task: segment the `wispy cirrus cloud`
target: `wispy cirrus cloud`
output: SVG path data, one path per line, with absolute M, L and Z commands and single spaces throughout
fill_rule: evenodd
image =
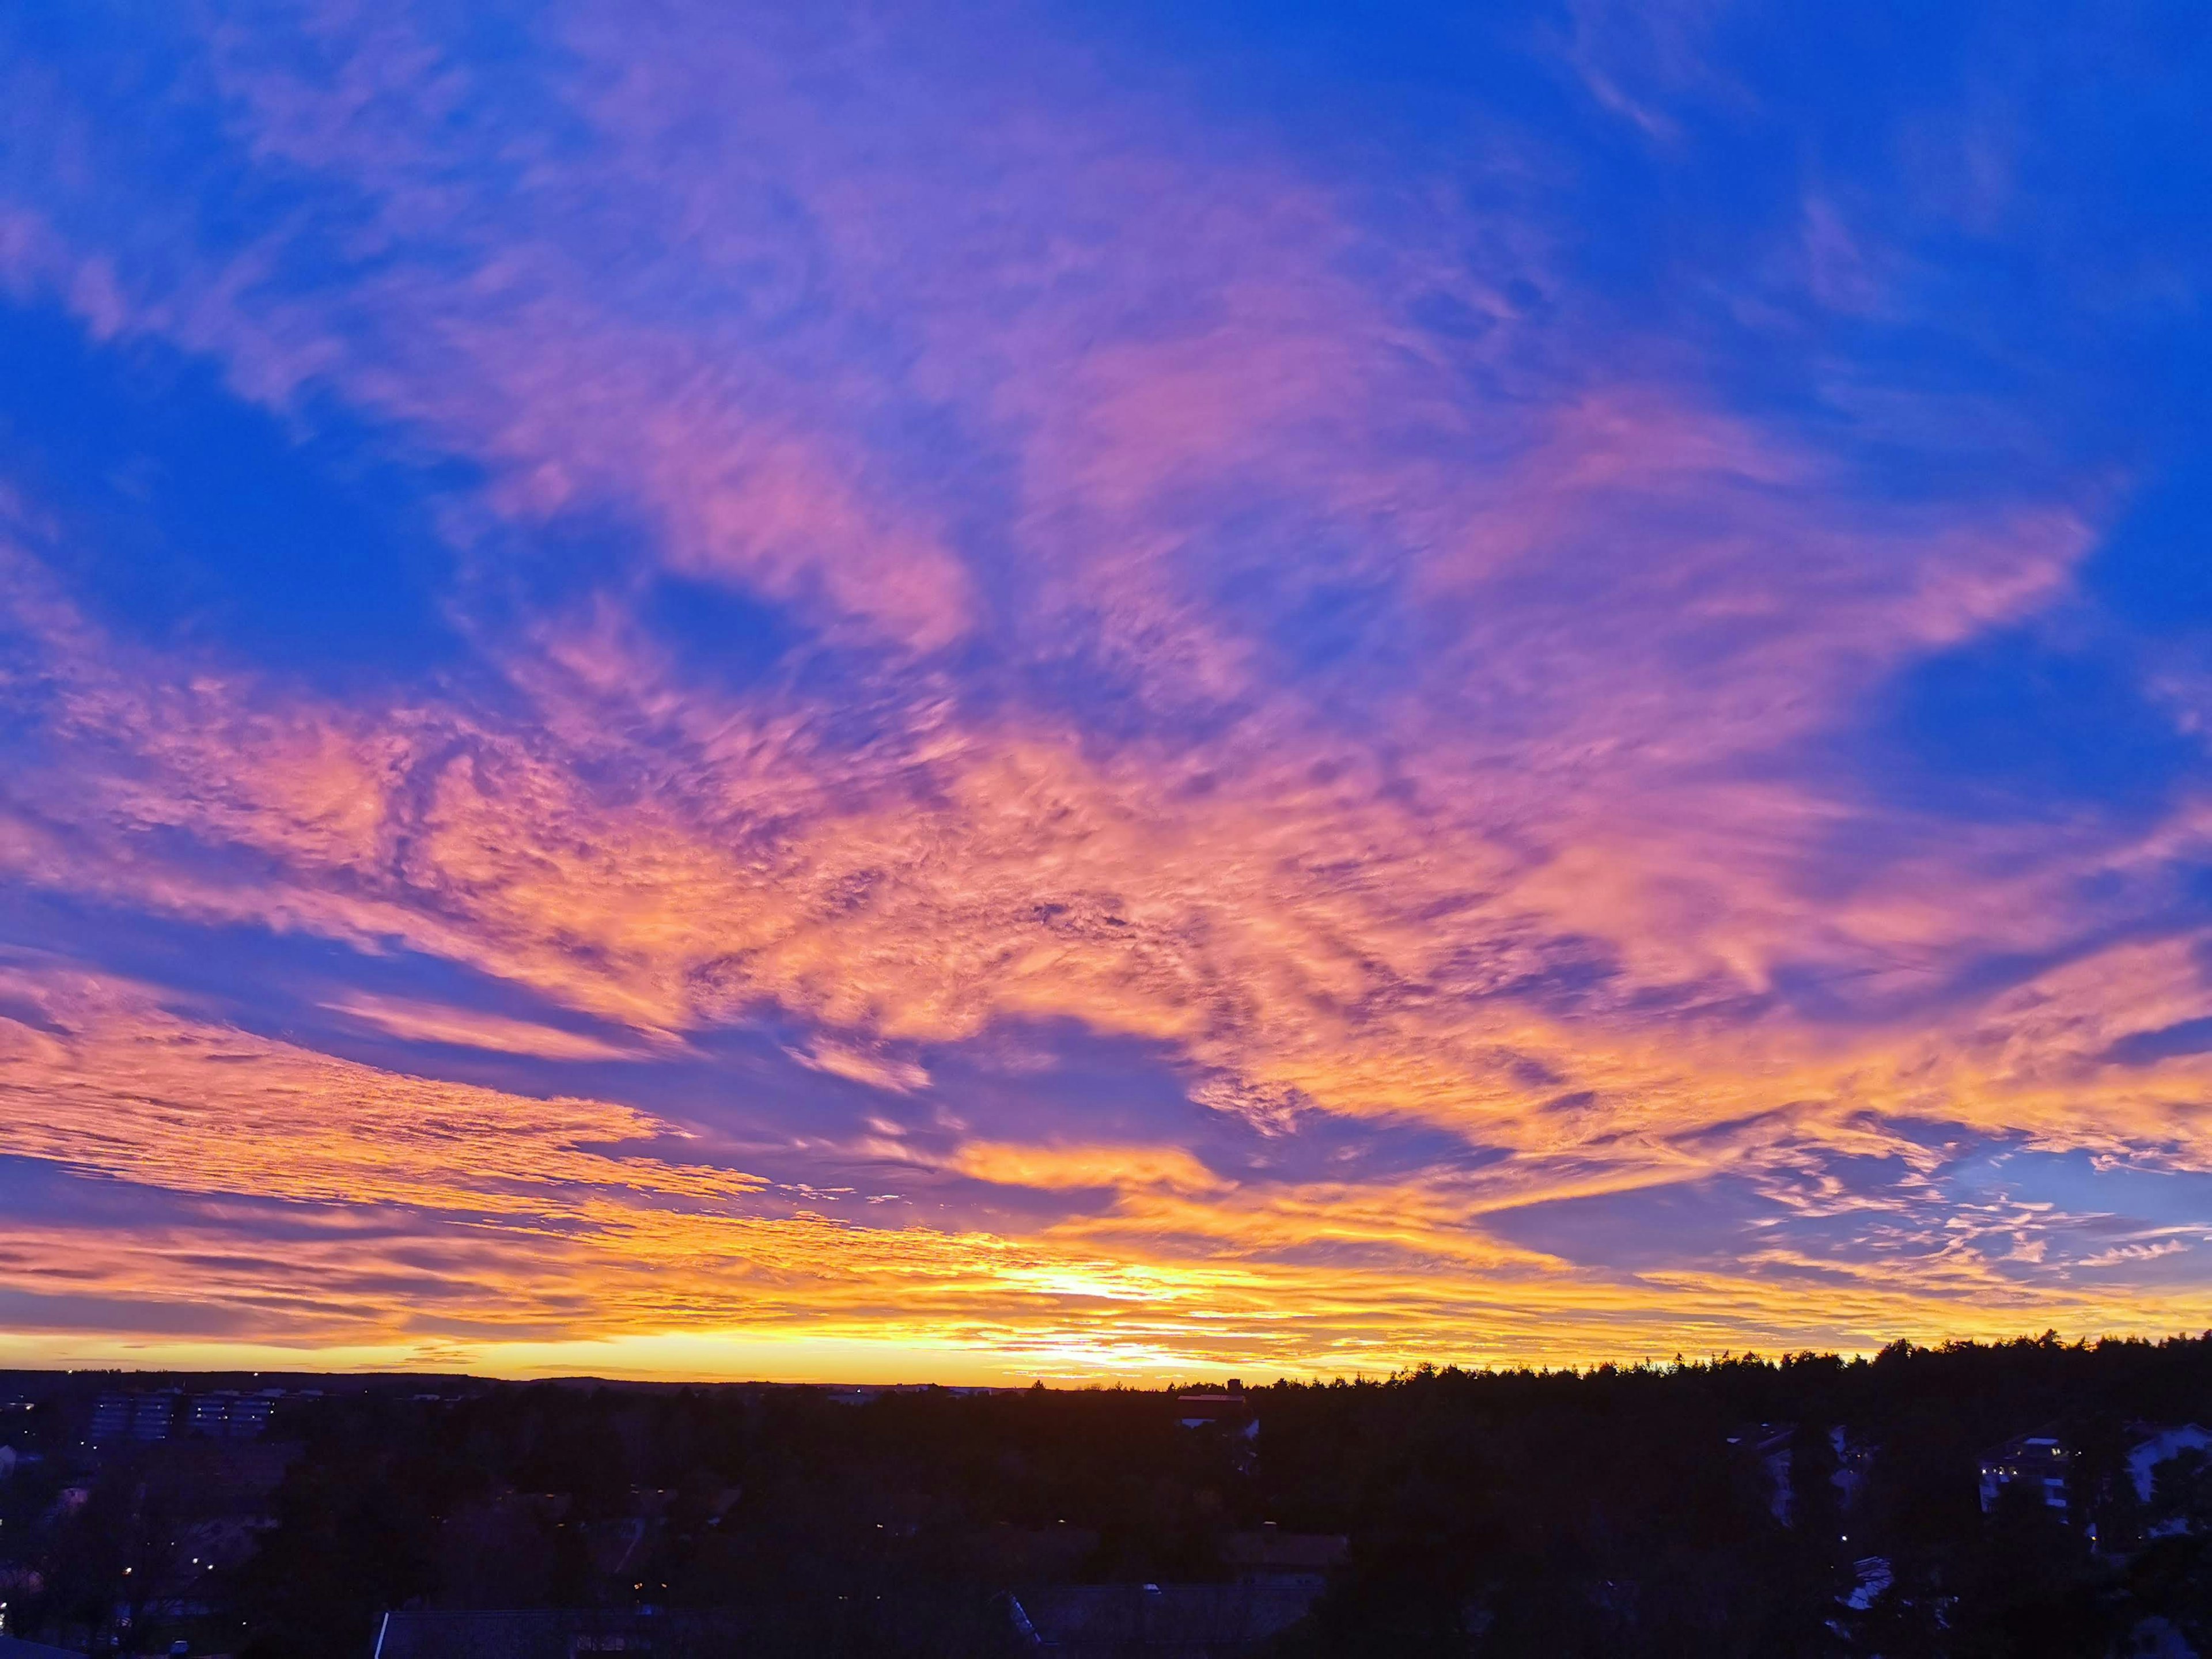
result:
M 172 21 L 134 46 L 165 119 L 123 121 L 106 71 L 65 40 L 23 42 L 0 170 L 0 337 L 25 390 L 0 408 L 0 921 L 36 951 L 10 959 L 11 1121 L 0 1152 L 79 1182 L 167 1194 L 173 1218 L 135 1228 L 68 1200 L 13 1244 L 6 1282 L 63 1296 L 57 1238 L 100 1238 L 44 1328 L 161 1324 L 158 1263 L 209 1250 L 223 1289 L 197 1340 L 396 1352 L 459 1343 L 483 1364 L 765 1332 L 1008 1369 L 1170 1367 L 1243 1352 L 1285 1367 L 1397 1364 L 1427 1353 L 1568 1357 L 2075 1325 L 2158 1329 L 2181 1316 L 2199 1246 L 2124 1208 L 2195 1187 L 2208 1147 L 2203 1052 L 2202 741 L 2172 648 L 2152 649 L 2107 597 L 2130 458 L 1997 382 L 1981 333 L 1930 287 L 1954 260 L 1854 180 L 1840 153 L 1820 175 L 1712 193 L 1701 125 L 1771 119 L 1722 12 L 1659 27 L 1641 78 L 1585 8 L 1570 44 L 1539 27 L 1499 37 L 1569 91 L 1540 113 L 1469 86 L 1449 161 L 1379 118 L 1368 154 L 1285 125 L 1254 81 L 1212 80 L 1203 50 L 1069 18 L 973 17 L 974 31 L 854 14 L 736 28 L 672 6 L 644 16 L 573 5 L 519 30 L 508 50 L 456 33 L 433 10 Z M 1627 210 L 1653 181 L 1687 192 L 1704 252 L 1645 241 Z M 2036 463 L 1963 474 L 1962 410 L 2003 417 L 1975 453 Z M 252 1242 L 283 1222 L 312 1243 L 280 1261 Z M 356 1226 L 376 1231 L 359 1273 L 336 1265 Z M 34 126 L 69 164 L 27 165 Z

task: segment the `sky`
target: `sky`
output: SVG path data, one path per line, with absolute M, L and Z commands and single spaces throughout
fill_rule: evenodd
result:
M 495 1373 L 1016 1382 L 1375 1374 L 1413 1363 L 1562 1364 L 2212 1325 L 2212 28 L 2194 5 L 1152 0 L 756 6 L 676 0 L 90 3 L 0 14 L 0 1364 L 462 1368 Z

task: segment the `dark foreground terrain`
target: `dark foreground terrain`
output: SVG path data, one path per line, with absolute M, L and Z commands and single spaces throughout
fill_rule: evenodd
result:
M 1869 1362 L 1810 1355 L 1565 1374 L 1420 1372 L 1382 1382 L 1050 1392 L 499 1384 L 458 1379 L 6 1374 L 0 1384 L 0 1599 L 8 1634 L 76 1651 L 356 1659 L 563 1659 L 608 1651 L 743 1656 L 1170 1656 L 1681 1655 L 2068 1656 L 2212 1651 L 2211 1339 L 2066 1346 L 2049 1338 L 1995 1346 L 1893 1347 Z

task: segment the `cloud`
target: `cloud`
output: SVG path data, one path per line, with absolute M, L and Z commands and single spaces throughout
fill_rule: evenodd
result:
M 367 1024 L 405 1042 L 453 1045 L 556 1060 L 619 1060 L 640 1058 L 644 1051 L 572 1031 L 468 1010 L 362 994 L 349 994 L 320 1006 Z
M 1027 1146 L 973 1140 L 960 1147 L 954 1167 L 961 1173 L 987 1182 L 1045 1189 L 1091 1187 L 1119 1188 L 1163 1188 L 1177 1191 L 1203 1193 L 1218 1189 L 1224 1183 L 1189 1153 L 1179 1147 L 1085 1146 Z
M 801 1063 L 818 1071 L 878 1089 L 905 1092 L 928 1084 L 927 1070 L 910 1061 L 873 1054 L 818 1038 L 809 1048 L 788 1051 Z
M 2169 1238 L 2154 1242 L 2120 1245 L 2081 1259 L 2078 1265 L 2086 1268 L 2097 1268 L 2154 1260 L 2188 1251 L 2191 1247 L 2191 1241 Z
M 177 20 L 137 48 L 165 64 L 161 124 L 27 58 L 0 82 L 76 161 L 0 175 L 0 319 L 108 399 L 83 430 L 26 404 L 0 482 L 0 892 L 188 933 L 228 963 L 246 935 L 329 945 L 312 987 L 51 953 L 6 960 L 7 1153 L 173 1205 L 72 1261 L 54 1218 L 21 1224 L 0 1280 L 92 1331 L 161 1301 L 165 1253 L 205 1252 L 211 1339 L 509 1353 L 808 1333 L 1108 1372 L 1243 1352 L 1289 1367 L 1865 1341 L 2051 1322 L 2155 1330 L 2181 1296 L 2081 1200 L 2046 1207 L 1971 1184 L 1990 1146 L 2204 1170 L 2203 807 L 2189 694 L 2081 619 L 2116 472 L 2103 456 L 1955 481 L 1929 434 L 1990 391 L 1915 380 L 1887 352 L 1805 345 L 1796 305 L 1880 329 L 1925 315 L 1929 261 L 1846 179 L 1788 179 L 1769 227 L 1712 213 L 1713 270 L 1643 267 L 1676 311 L 1639 310 L 1594 270 L 1589 178 L 1619 162 L 1614 138 L 1497 118 L 1457 163 L 1319 156 L 1180 66 L 1139 76 L 1065 19 L 999 17 L 982 33 L 827 14 L 733 33 L 707 9 L 575 5 L 491 63 L 428 9 L 301 8 L 296 32 Z M 1640 167 L 1696 167 L 1698 100 L 1742 114 L 1710 7 L 1634 24 L 1582 7 L 1570 58 L 1594 95 L 1653 137 Z M 2012 693 L 2053 664 L 2081 664 L 2070 759 Z M 264 513 L 181 485 L 235 450 L 289 505 Z M 116 573 L 173 579 L 193 615 L 173 618 Z M 1953 728 L 1966 687 L 2015 716 Z M 1144 1063 L 1077 1077 L 1080 1044 Z

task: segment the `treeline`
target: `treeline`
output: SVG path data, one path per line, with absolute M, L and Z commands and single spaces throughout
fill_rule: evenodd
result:
M 2089 1656 L 2119 1651 L 2147 1618 L 2162 1618 L 2212 1653 L 2212 1489 L 2200 1457 L 2170 1461 L 2151 1505 L 2137 1502 L 2124 1460 L 2139 1425 L 2212 1422 L 2212 1338 L 2067 1345 L 2049 1338 L 1992 1346 L 1893 1346 L 1869 1361 L 1808 1354 L 1569 1372 L 1421 1370 L 1387 1380 L 1251 1388 L 1258 1437 L 1181 1427 L 1171 1389 L 885 1394 L 857 1406 L 805 1389 L 478 1385 L 455 1400 L 413 1399 L 403 1387 L 337 1391 L 291 1419 L 298 1449 L 257 1523 L 252 1552 L 213 1576 L 195 1645 L 258 1659 L 362 1658 L 380 1613 L 393 1607 L 636 1607 L 746 1609 L 752 1654 L 988 1656 L 1006 1647 L 1002 1593 L 1030 1582 L 1192 1583 L 1225 1578 L 1224 1540 L 1258 1526 L 1350 1536 L 1351 1557 L 1278 1656 L 1680 1655 Z M 65 1517 L 15 1492 L 4 1530 L 36 1547 L 52 1569 L 12 1629 L 95 1613 L 132 1551 L 188 1528 L 174 1492 L 155 1451 L 112 1455 L 81 1477 L 88 1495 Z M 2018 1490 L 1984 1513 L 1978 1468 L 1996 1443 L 2029 1431 L 2061 1439 L 2073 1453 L 2066 1516 Z
M 2066 1346 L 2050 1335 L 2003 1345 L 1893 1346 L 1869 1361 L 1819 1355 L 1553 1374 L 1422 1371 L 1382 1386 L 1279 1390 L 1262 1486 L 1291 1517 L 1342 1523 L 1354 1536 L 1354 1571 L 1323 1602 L 1299 1653 L 1682 1654 L 2097 1655 L 2116 1649 L 2145 1617 L 2167 1616 L 2212 1652 L 2212 1585 L 2203 1530 L 2150 1547 L 2124 1462 L 2134 1425 L 2204 1419 L 2212 1413 L 2212 1339 Z M 2008 1436 L 2050 1434 L 2075 1450 L 2069 1521 L 2019 1490 L 1982 1513 L 1981 1458 Z M 2201 1464 L 2166 1468 L 2169 1505 L 2212 1524 L 2205 1483 L 2178 1490 Z M 1790 1449 L 1779 1505 L 1774 1471 L 1756 1455 L 1759 1425 L 1775 1431 Z M 1844 1605 L 1877 1561 L 1889 1587 L 1859 1609 Z

